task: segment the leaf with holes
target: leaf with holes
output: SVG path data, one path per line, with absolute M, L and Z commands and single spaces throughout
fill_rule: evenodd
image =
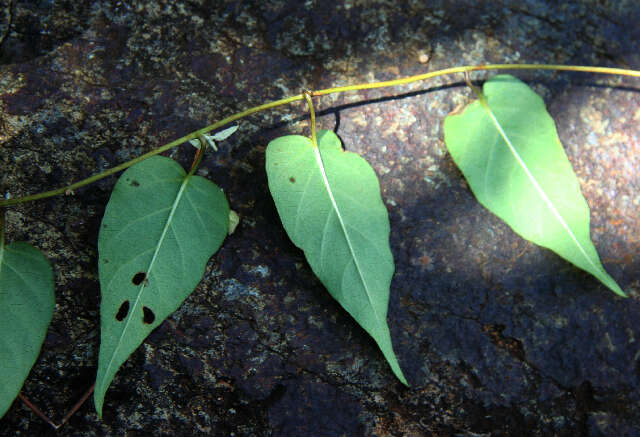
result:
M 580 190 L 579 182 L 563 149 L 557 134 L 554 122 L 546 110 L 543 100 L 524 83 L 509 75 L 499 75 L 484 84 L 482 98 L 469 105 L 461 114 L 449 115 L 444 122 L 445 142 L 453 159 L 464 175 L 479 202 L 510 225 L 512 229 L 526 239 L 550 249 L 577 266 L 593 275 L 617 294 L 625 296 L 624 292 L 605 270 L 590 237 L 590 213 L 588 205 Z
M 38 356 L 54 311 L 54 282 L 52 269 L 48 261 L 41 252 L 28 244 L 19 242 L 5 246 L 0 241 L 0 418 L 4 415 L 18 394 Z
M 338 137 L 332 131 L 321 131 L 318 136 L 319 147 L 315 147 L 309 138 L 296 135 L 277 138 L 269 144 L 266 153 L 266 166 L 269 188 L 286 231 L 293 242 L 303 250 L 311 268 L 332 295 L 376 341 L 398 379 L 407 384 L 394 352 L 386 319 L 390 284 L 394 269 L 393 259 L 389 246 L 389 221 L 387 211 L 382 201 L 377 177 L 367 162 L 357 154 L 343 151 Z
M 97 412 L 101 415 L 105 392 L 119 367 L 155 327 L 174 311 L 193 290 L 201 279 L 208 259 L 217 251 L 228 232 L 229 224 L 229 207 L 222 190 L 207 179 L 197 176 L 188 176 L 179 164 L 167 157 L 152 157 L 128 169 L 118 180 L 107 206 L 100 230 L 98 245 L 99 253 L 99 273 L 102 297 L 101 308 L 101 342 L 94 400 Z

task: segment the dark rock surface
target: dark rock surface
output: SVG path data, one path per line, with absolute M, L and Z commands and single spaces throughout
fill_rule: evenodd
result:
M 323 289 L 282 229 L 266 185 L 263 153 L 269 140 L 286 133 L 309 133 L 305 107 L 300 104 L 254 115 L 215 153 L 208 154 L 200 172 L 223 187 L 242 222 L 209 264 L 203 281 L 177 312 L 161 325 L 121 368 L 107 393 L 103 421 L 98 420 L 90 400 L 56 433 L 17 400 L 0 423 L 0 435 L 125 436 L 410 436 L 545 435 L 631 436 L 640 434 L 640 276 L 640 94 L 637 80 L 581 74 L 530 72 L 517 74 L 544 96 L 592 210 L 592 236 L 607 269 L 631 297 L 621 300 L 594 279 L 545 250 L 522 240 L 476 202 L 442 143 L 442 122 L 446 114 L 472 98 L 461 77 L 445 77 L 406 86 L 317 98 L 320 127 L 336 130 L 348 149 L 362 154 L 377 171 L 390 215 L 396 272 L 391 289 L 389 321 L 396 352 L 412 387 L 406 389 L 394 377 L 374 343 Z M 0 192 L 15 197 L 58 187 L 91 175 L 243 109 L 311 89 L 395 78 L 457 65 L 506 62 L 568 63 L 640 68 L 640 5 L 635 1 L 356 1 L 330 2 L 150 1 L 3 1 L 0 16 Z M 41 354 L 22 392 L 58 422 L 95 378 L 99 340 L 99 292 L 96 244 L 100 220 L 116 177 L 111 177 L 67 195 L 19 206 L 8 211 L 8 240 L 27 240 L 44 251 L 56 271 L 56 312 Z M 188 166 L 194 152 L 185 145 L 168 154 Z

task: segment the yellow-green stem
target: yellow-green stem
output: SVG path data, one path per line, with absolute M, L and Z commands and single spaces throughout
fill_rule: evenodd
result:
M 569 65 L 537 64 L 486 64 L 488 65 L 454 67 L 404 78 L 387 81 L 331 88 L 322 90 L 315 91 L 312 96 L 319 96 L 348 91 L 370 89 L 402 85 L 418 81 L 430 79 L 438 76 L 475 71 L 494 70 L 546 70 L 569 71 L 598 73 L 603 74 L 622 75 L 636 77 L 640 77 L 640 71 L 626 69 L 602 67 L 579 66 Z
M 640 71 L 616 68 L 567 65 L 543 64 L 489 64 L 474 66 L 459 66 L 394 80 L 337 87 L 312 92 L 310 97 L 316 97 L 336 93 L 386 87 L 397 86 L 445 75 L 475 71 L 498 70 L 549 70 L 582 72 L 640 77 Z M 253 107 L 225 118 L 213 124 L 200 129 L 131 160 L 98 174 L 62 188 L 13 199 L 0 200 L 0 208 L 63 194 L 94 182 L 123 170 L 143 160 L 168 150 L 192 139 L 252 114 L 305 99 L 302 93 L 294 96 Z
M 148 158 L 164 152 L 204 134 L 237 120 L 257 112 L 286 104 L 303 99 L 302 94 L 261 105 L 246 110 L 225 118 L 213 124 L 182 137 L 155 149 L 129 161 L 105 171 L 62 188 L 48 191 L 36 194 L 12 199 L 0 200 L 0 207 L 9 206 L 50 197 L 70 192 L 76 189 L 92 183 L 126 169 L 131 166 Z

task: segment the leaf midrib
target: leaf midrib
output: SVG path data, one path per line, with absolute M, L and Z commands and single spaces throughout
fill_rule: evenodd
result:
M 510 151 L 529 179 L 541 198 L 551 211 L 554 216 L 569 235 L 571 239 L 578 248 L 580 252 L 595 271 L 601 272 L 601 269 L 596 265 L 580 243 L 571 229 L 533 175 L 505 132 L 500 123 L 486 101 L 483 101 L 482 104 L 502 138 L 504 140 Z
M 345 224 L 336 202 L 330 185 L 326 173 L 319 147 L 315 147 L 313 148 L 315 155 L 316 161 L 323 179 L 324 186 L 329 196 L 332 206 L 340 224 L 343 233 L 360 279 L 364 287 L 367 298 L 377 321 L 381 324 L 381 319 L 374 304 L 366 281 L 364 277 L 353 247 Z

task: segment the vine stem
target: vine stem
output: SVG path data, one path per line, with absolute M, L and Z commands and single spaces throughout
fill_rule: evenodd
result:
M 164 152 L 216 129 L 252 114 L 258 112 L 297 101 L 302 100 L 302 95 L 297 95 L 292 97 L 276 101 L 253 107 L 225 118 L 213 124 L 184 136 L 133 159 L 103 172 L 69 185 L 65 187 L 36 194 L 12 199 L 0 200 L 0 207 L 9 206 L 50 197 L 71 192 L 76 189 L 87 185 L 114 174 L 148 158 Z
M 640 71 L 628 69 L 587 66 L 547 64 L 488 64 L 472 66 L 459 66 L 393 80 L 344 86 L 325 89 L 312 92 L 309 97 L 317 97 L 337 93 L 403 85 L 446 75 L 476 71 L 499 70 L 544 70 L 567 71 L 640 77 Z M 162 153 L 184 143 L 235 121 L 256 113 L 306 99 L 304 92 L 297 95 L 256 106 L 228 117 L 157 148 L 138 157 L 105 171 L 62 188 L 11 199 L 0 200 L 0 207 L 5 207 L 71 192 L 76 189 L 92 183 L 121 171 L 152 156 Z
M 370 89 L 402 85 L 418 81 L 426 80 L 439 76 L 476 71 L 499 70 L 547 70 L 564 71 L 585 72 L 636 77 L 640 77 L 640 71 L 627 69 L 603 67 L 568 65 L 542 64 L 485 64 L 487 65 L 467 66 L 454 67 L 394 80 L 363 84 L 331 88 L 314 92 L 312 96 L 319 96 L 348 91 Z

